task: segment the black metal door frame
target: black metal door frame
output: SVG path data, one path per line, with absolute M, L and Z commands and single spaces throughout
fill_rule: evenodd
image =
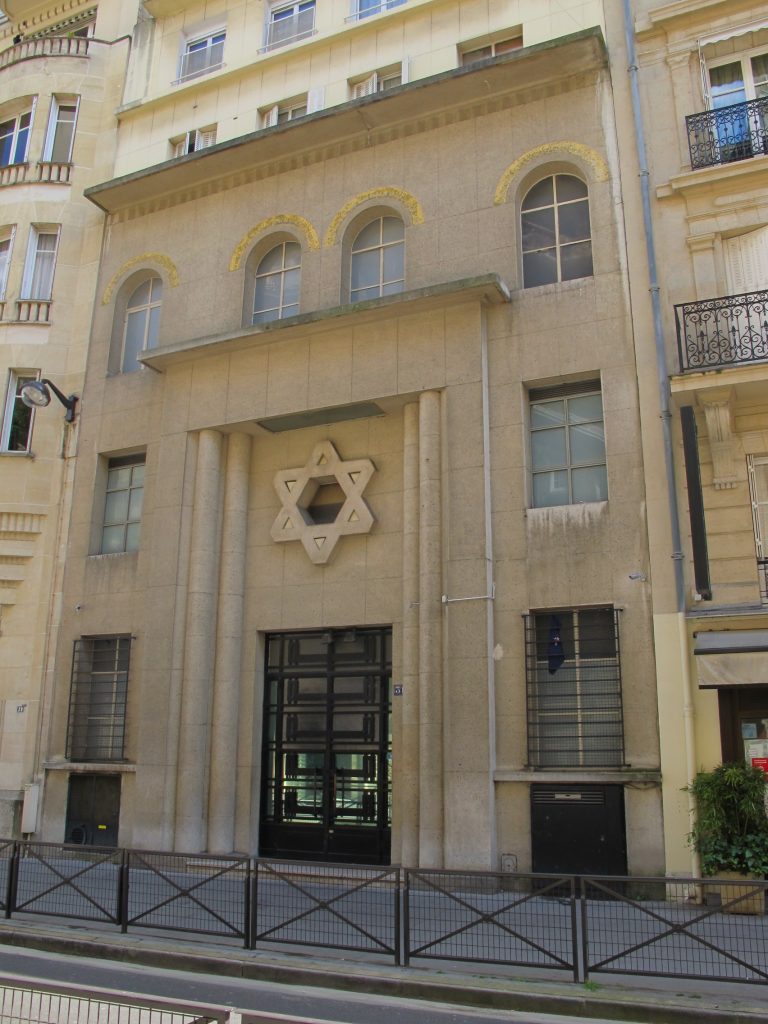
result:
M 262 793 L 260 833 L 260 855 L 389 864 L 391 841 L 391 743 L 390 732 L 391 626 L 278 633 L 267 635 L 265 660 L 264 725 L 262 744 Z

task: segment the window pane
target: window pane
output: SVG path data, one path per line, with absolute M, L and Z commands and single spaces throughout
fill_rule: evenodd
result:
M 356 237 L 352 247 L 353 251 L 374 247 L 381 244 L 381 234 L 382 226 L 381 219 L 377 219 L 362 229 Z
M 549 177 L 538 183 L 529 190 L 522 204 L 522 209 L 526 210 L 548 205 L 554 204 L 554 191 L 553 178 Z
M 149 325 L 145 345 L 146 349 L 151 349 L 157 347 L 159 334 L 159 328 L 160 314 L 161 310 L 159 306 L 155 306 L 149 310 Z
M 357 290 L 353 290 L 350 297 L 353 302 L 360 302 L 378 298 L 383 294 L 395 293 L 403 289 L 395 285 L 392 286 L 390 291 L 384 290 L 378 285 L 374 287 L 370 287 Z
M 565 423 L 565 403 L 563 399 L 542 403 L 537 403 L 531 406 L 531 427 L 535 428 L 555 426 Z
M 404 236 L 404 227 L 403 223 L 399 218 L 393 217 L 384 217 L 382 221 L 382 238 L 383 242 L 394 242 L 403 240 Z
M 138 312 L 129 313 L 127 317 L 125 331 L 123 363 L 123 372 L 132 372 L 139 369 L 138 356 L 143 349 L 145 328 L 148 312 L 146 309 Z
M 128 519 L 129 494 L 129 490 L 123 490 L 107 493 L 105 504 L 105 511 L 104 520 L 106 524 L 123 523 Z
M 535 474 L 533 478 L 533 501 L 534 507 L 544 507 L 570 504 L 567 475 L 567 471 L 558 471 L 556 472 Z
M 254 307 L 255 311 L 262 311 L 273 310 L 279 307 L 280 301 L 280 294 L 281 274 L 272 274 L 265 277 L 257 278 L 256 283 Z
M 604 431 L 602 422 L 575 426 L 569 428 L 571 462 L 575 464 L 582 463 L 591 463 L 604 461 L 605 455 Z
M 298 269 L 287 271 L 284 276 L 283 303 L 284 307 L 298 304 L 300 283 L 300 273 Z
M 102 534 L 102 540 L 101 553 L 119 553 L 124 551 L 124 533 L 125 529 L 123 525 L 117 526 L 109 526 L 104 528 Z
M 590 238 L 589 207 L 585 200 L 558 207 L 559 239 L 561 244 Z
M 534 211 L 523 214 L 521 219 L 522 233 L 522 248 L 524 252 L 552 247 L 556 241 L 554 207 L 542 210 Z
M 383 250 L 383 280 L 387 282 L 397 281 L 402 279 L 404 275 L 404 246 L 400 244 L 389 246 Z
M 589 395 L 583 395 L 570 398 L 568 404 L 568 418 L 571 423 L 577 423 L 597 421 L 602 421 L 603 417 L 602 402 L 600 392 Z
M 138 550 L 140 539 L 140 523 L 137 522 L 128 524 L 126 528 L 125 539 L 125 550 L 126 552 Z
M 585 198 L 588 194 L 586 183 L 571 175 L 556 175 L 556 186 L 557 202 L 562 203 L 571 200 Z
M 592 276 L 593 268 L 591 242 L 580 242 L 565 246 L 561 250 L 561 275 L 563 281 Z
M 301 255 L 301 247 L 298 243 L 290 242 L 285 244 L 285 267 L 297 267 L 300 265 Z M 294 116 L 299 116 L 295 114 Z
M 264 274 L 277 271 L 281 269 L 283 265 L 283 249 L 282 245 L 278 245 L 269 251 L 260 262 L 257 271 L 258 275 Z
M 528 288 L 558 282 L 557 272 L 556 249 L 552 249 L 539 252 L 525 253 L 523 259 L 524 286 Z
M 150 300 L 151 280 L 147 280 L 136 288 L 128 300 L 128 308 L 131 309 L 144 306 L 148 304 Z
M 378 286 L 380 282 L 380 251 L 376 250 L 354 254 L 352 258 L 352 271 L 351 284 L 353 290 L 369 287 Z
M 608 500 L 606 466 L 596 466 L 587 468 L 573 469 L 572 474 L 573 502 L 578 503 Z
M 563 467 L 567 464 L 565 434 L 565 429 L 556 429 L 534 432 L 531 436 L 532 463 L 534 471 L 552 467 Z
M 130 498 L 127 511 L 127 519 L 130 521 L 136 521 L 140 519 L 142 510 L 143 500 L 143 487 L 133 487 L 130 493 Z
M 710 82 L 713 107 L 718 108 L 741 102 L 746 100 L 741 62 L 736 62 L 710 69 Z

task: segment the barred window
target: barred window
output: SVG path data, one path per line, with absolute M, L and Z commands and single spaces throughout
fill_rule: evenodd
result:
M 127 636 L 102 636 L 98 637 L 83 637 L 75 642 L 74 649 L 66 754 L 71 761 L 92 761 L 101 762 L 122 760 L 124 756 L 126 705 L 131 637 Z
M 618 613 L 614 608 L 607 607 L 572 610 L 537 611 L 525 617 L 528 737 L 528 756 L 531 767 L 614 767 L 622 765 L 624 760 L 621 679 L 619 650 Z

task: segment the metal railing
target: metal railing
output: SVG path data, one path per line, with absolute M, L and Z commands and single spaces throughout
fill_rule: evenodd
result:
M 405 966 L 415 960 L 543 969 L 568 975 L 577 982 L 601 973 L 763 983 L 768 982 L 768 881 L 584 876 L 424 869 L 156 852 L 0 840 L 0 906 L 6 918 L 21 914 L 98 922 L 125 932 L 130 928 L 152 928 L 238 940 L 249 950 L 261 943 L 351 951 L 365 956 L 384 955 Z
M 768 97 L 701 112 L 686 117 L 686 125 L 692 169 L 743 160 L 768 152 L 768 132 L 765 127 L 768 116 Z
M 73 1021 L 97 1021 L 101 1024 L 224 1024 L 234 1019 L 228 1009 L 210 1008 L 163 999 L 133 998 L 121 992 L 119 1000 L 111 998 L 109 993 L 97 993 L 64 983 L 57 986 L 0 984 L 0 1021 L 29 1024 L 66 1024 Z
M 710 369 L 768 360 L 768 289 L 690 303 L 675 305 L 675 312 L 678 349 L 681 372 Z
M 89 39 L 76 36 L 52 36 L 21 41 L 0 54 L 0 70 L 24 60 L 50 56 L 67 56 L 84 57 L 88 55 Z
M 408 0 L 356 0 L 353 13 L 345 19 L 348 22 L 355 22 L 405 4 Z
M 313 7 L 289 17 L 281 18 L 271 21 L 267 28 L 267 35 L 265 45 L 260 52 L 266 52 L 279 47 L 290 44 L 315 34 L 315 9 Z
M 209 73 L 222 67 L 223 63 L 224 39 L 203 49 L 192 50 L 183 54 L 180 61 L 178 77 L 177 82 L 185 81 Z
M 761 602 L 764 604 L 768 603 L 768 559 L 758 559 L 757 564 L 759 588 Z

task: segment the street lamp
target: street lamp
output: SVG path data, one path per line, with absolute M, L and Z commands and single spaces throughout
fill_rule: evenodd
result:
M 78 400 L 77 396 L 73 394 L 67 397 L 48 379 L 28 381 L 21 387 L 20 394 L 23 404 L 30 408 L 45 407 L 49 405 L 51 400 L 51 390 L 66 409 L 65 422 L 74 423 L 76 405 Z

